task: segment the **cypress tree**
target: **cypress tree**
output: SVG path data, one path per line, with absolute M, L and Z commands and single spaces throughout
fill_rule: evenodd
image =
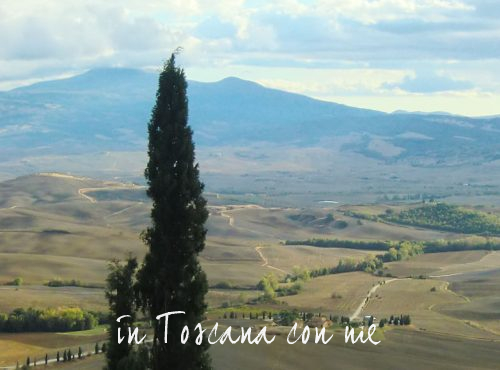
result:
M 160 74 L 155 106 L 148 126 L 149 138 L 149 160 L 145 173 L 148 185 L 147 195 L 152 199 L 151 226 L 144 231 L 142 235 L 148 250 L 138 276 L 138 288 L 141 306 L 149 315 L 154 324 L 154 339 L 151 351 L 153 370 L 166 369 L 200 370 L 211 369 L 207 340 L 200 345 L 195 344 L 194 327 L 201 321 L 206 308 L 204 297 L 208 290 L 207 280 L 196 256 L 204 249 L 206 232 L 204 225 L 208 216 L 206 201 L 202 196 L 203 186 L 199 179 L 199 170 L 195 160 L 194 146 L 192 138 L 192 131 L 188 124 L 188 102 L 186 94 L 187 86 L 184 71 L 175 65 L 175 54 L 171 55 Z M 171 316 L 168 325 L 168 337 L 164 337 L 164 320 L 156 320 L 156 317 L 170 311 L 186 311 L 184 315 Z M 188 326 L 192 334 L 186 344 L 179 342 L 184 325 Z
M 134 257 L 129 256 L 124 265 L 117 260 L 113 260 L 109 265 L 110 272 L 107 278 L 107 286 L 105 294 L 109 303 L 110 315 L 109 346 L 106 352 L 107 365 L 109 370 L 117 370 L 119 361 L 129 355 L 132 347 L 126 339 L 118 344 L 118 329 L 121 328 L 122 337 L 128 334 L 128 328 L 135 319 L 135 308 L 134 277 L 137 267 L 137 261 Z M 124 315 L 130 315 L 130 318 L 124 318 L 117 322 L 116 319 Z M 98 346 L 96 343 L 95 352 L 98 353 Z

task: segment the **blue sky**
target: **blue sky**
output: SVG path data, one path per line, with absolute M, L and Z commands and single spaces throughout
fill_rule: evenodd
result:
M 0 8 L 0 89 L 6 89 L 36 81 L 73 75 L 94 67 L 123 66 L 157 70 L 169 53 L 178 46 L 185 48 L 180 58 L 190 80 L 213 81 L 229 76 L 235 76 L 255 81 L 267 86 L 288 90 L 327 100 L 388 111 L 400 109 L 426 111 L 448 111 L 459 114 L 474 115 L 500 114 L 500 0 L 333 0 L 304 1 L 294 0 L 260 1 L 221 0 L 217 1 L 193 0 L 123 0 L 119 1 L 75 0 L 46 1 L 38 0 L 1 0 Z

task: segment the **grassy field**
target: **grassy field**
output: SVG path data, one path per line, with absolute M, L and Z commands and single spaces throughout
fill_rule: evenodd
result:
M 400 369 L 403 362 L 408 369 L 448 369 L 493 368 L 494 354 L 498 355 L 499 319 L 500 252 L 469 251 L 419 255 L 409 260 L 387 263 L 385 272 L 402 279 L 382 278 L 361 272 L 323 276 L 306 282 L 298 295 L 278 298 L 280 304 L 248 306 L 249 311 L 296 309 L 338 315 L 351 315 L 366 299 L 368 292 L 382 282 L 362 308 L 360 315 L 372 314 L 379 318 L 397 314 L 411 314 L 412 326 L 390 330 L 381 346 L 344 346 L 338 337 L 330 347 L 315 345 L 288 347 L 280 336 L 275 346 L 213 346 L 212 351 L 217 369 L 234 369 L 234 363 L 245 364 L 246 368 L 298 369 L 310 365 L 312 357 L 315 364 L 339 363 L 342 368 L 359 368 Z M 144 195 L 144 189 L 135 186 L 79 178 L 43 175 L 26 177 L 0 184 L 0 312 L 8 312 L 17 307 L 39 307 L 78 306 L 88 310 L 107 310 L 103 290 L 73 287 L 51 288 L 42 285 L 51 279 L 78 280 L 85 284 L 104 284 L 109 258 L 122 258 L 130 251 L 141 259 L 146 250 L 138 235 L 147 225 L 150 205 Z M 241 305 L 262 293 L 254 289 L 261 277 L 271 272 L 282 277 L 296 266 L 314 268 L 335 266 L 341 258 L 361 259 L 377 252 L 349 249 L 282 245 L 282 240 L 320 238 L 366 240 L 427 240 L 460 238 L 460 234 L 358 219 L 342 214 L 347 210 L 376 214 L 390 207 L 398 211 L 407 205 L 333 206 L 329 204 L 307 208 L 264 207 L 248 204 L 252 199 L 264 204 L 258 196 L 222 195 L 214 193 L 207 195 L 210 201 L 207 244 L 199 259 L 212 285 L 222 282 L 232 284 L 237 289 L 211 289 L 206 299 L 212 312 L 222 312 L 220 306 Z M 65 334 L 0 334 L 0 366 L 30 356 L 43 356 L 65 346 L 83 344 L 90 346 L 104 335 L 97 329 L 93 332 Z M 59 368 L 93 369 L 102 367 L 102 357 L 97 356 Z M 2 285 L 18 276 L 23 278 L 25 285 L 18 287 Z M 404 279 L 404 277 L 426 275 L 428 279 Z M 346 221 L 346 227 L 338 227 L 338 221 Z M 330 213 L 334 221 L 327 221 Z
M 10 334 L 0 333 L 0 344 L 2 351 L 0 354 L 0 367 L 14 365 L 18 361 L 22 364 L 26 359 L 27 355 L 31 357 L 32 361 L 36 358 L 38 359 L 38 364 L 41 364 L 45 354 L 49 354 L 51 358 L 55 357 L 57 351 L 61 352 L 69 348 L 76 354 L 80 345 L 84 351 L 93 351 L 96 342 L 102 343 L 106 337 L 106 333 L 102 328 L 101 332 L 94 335 L 88 335 L 76 333 L 72 335 L 55 333 L 32 333 Z
M 414 325 L 420 330 L 464 338 L 493 339 L 498 338 L 490 332 L 468 322 L 443 314 L 440 310 L 440 306 L 454 306 L 467 302 L 467 298 L 448 290 L 448 284 L 444 281 L 413 279 L 402 279 L 392 281 L 380 287 L 375 297 L 369 300 L 364 310 L 365 314 L 375 316 L 379 318 L 387 318 L 392 314 L 410 314 Z M 433 287 L 436 291 L 430 291 Z
M 213 360 L 214 367 L 219 370 L 233 370 L 236 363 L 239 369 L 247 370 L 254 369 L 297 370 L 315 366 L 319 369 L 332 368 L 340 368 L 350 370 L 379 369 L 390 370 L 399 370 L 403 368 L 409 370 L 417 370 L 428 369 L 443 370 L 498 369 L 498 357 L 500 353 L 500 348 L 497 342 L 488 342 L 472 340 L 457 340 L 435 335 L 407 330 L 396 329 L 386 333 L 386 340 L 377 346 L 366 344 L 344 344 L 342 335 L 336 336 L 328 345 L 318 344 L 299 344 L 291 345 L 286 343 L 286 338 L 279 335 L 273 344 L 247 345 L 237 344 L 213 345 L 210 350 Z M 92 370 L 100 368 L 104 365 L 103 355 L 89 357 L 84 360 L 59 366 L 63 369 L 74 370 Z
M 350 315 L 355 309 L 364 299 L 368 291 L 376 284 L 385 279 L 361 272 L 353 272 L 344 274 L 330 275 L 321 277 L 311 280 L 305 284 L 302 292 L 298 295 L 280 298 L 282 300 L 292 307 L 296 307 L 300 309 L 316 312 L 320 311 L 326 314 L 331 313 L 338 315 Z M 336 298 L 331 298 L 334 293 Z
M 11 312 L 13 309 L 21 307 L 26 308 L 31 307 L 35 308 L 62 307 L 79 307 L 83 309 L 97 311 L 105 311 L 107 308 L 107 303 L 104 296 L 104 291 L 101 289 L 97 289 L 73 287 L 64 287 L 54 288 L 43 286 L 23 286 L 19 287 L 7 286 L 0 286 L 0 312 L 5 313 Z
M 14 277 L 22 276 L 25 284 L 42 284 L 54 279 L 67 280 L 78 280 L 86 283 L 104 286 L 105 278 L 107 274 L 107 261 L 103 260 L 65 256 L 17 253 L 0 253 L 0 284 L 12 281 Z
M 481 261 L 480 264 L 484 264 L 486 260 L 490 258 L 488 251 L 464 251 L 462 252 L 456 252 L 434 253 L 419 255 L 406 261 L 399 261 L 386 264 L 387 271 L 395 276 L 402 277 L 425 275 L 442 275 L 450 273 L 450 271 L 462 271 L 470 264 Z

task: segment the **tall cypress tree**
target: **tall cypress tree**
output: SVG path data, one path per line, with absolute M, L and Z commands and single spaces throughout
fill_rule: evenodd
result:
M 149 160 L 145 173 L 148 185 L 147 193 L 153 203 L 151 214 L 151 226 L 143 232 L 143 240 L 149 249 L 138 275 L 138 285 L 139 297 L 142 307 L 150 316 L 154 324 L 154 340 L 151 352 L 153 370 L 166 369 L 198 370 L 211 369 L 207 340 L 200 345 L 196 345 L 194 327 L 201 321 L 206 308 L 204 297 L 208 290 L 206 275 L 202 270 L 197 257 L 205 245 L 206 230 L 204 225 L 208 216 L 206 201 L 202 196 L 203 186 L 199 179 L 199 171 L 195 158 L 192 131 L 188 124 L 188 102 L 186 94 L 187 86 L 184 70 L 175 66 L 175 54 L 171 55 L 160 74 L 155 106 L 148 126 L 149 136 Z M 171 311 L 186 311 L 185 315 L 177 315 L 169 317 L 167 338 L 164 337 L 164 320 L 156 320 L 157 316 Z M 187 343 L 183 345 L 180 340 L 184 324 L 189 327 L 191 334 Z

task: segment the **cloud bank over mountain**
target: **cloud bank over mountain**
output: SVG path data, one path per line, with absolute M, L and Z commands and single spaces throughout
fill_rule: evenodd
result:
M 178 46 L 185 48 L 180 60 L 185 66 L 190 78 L 205 81 L 213 81 L 232 75 L 266 84 L 273 87 L 287 88 L 326 100 L 335 100 L 389 111 L 401 108 L 416 110 L 435 110 L 440 103 L 441 109 L 476 115 L 500 113 L 494 109 L 500 105 L 500 83 L 496 77 L 500 71 L 500 10 L 494 0 L 378 0 L 374 1 L 330 0 L 306 1 L 293 0 L 263 1 L 233 1 L 175 0 L 143 2 L 136 0 L 101 2 L 94 0 L 83 2 L 74 0 L 60 1 L 7 0 L 0 3 L 0 33 L 3 39 L 0 54 L 0 90 L 35 81 L 76 74 L 91 68 L 117 66 L 155 69 Z

